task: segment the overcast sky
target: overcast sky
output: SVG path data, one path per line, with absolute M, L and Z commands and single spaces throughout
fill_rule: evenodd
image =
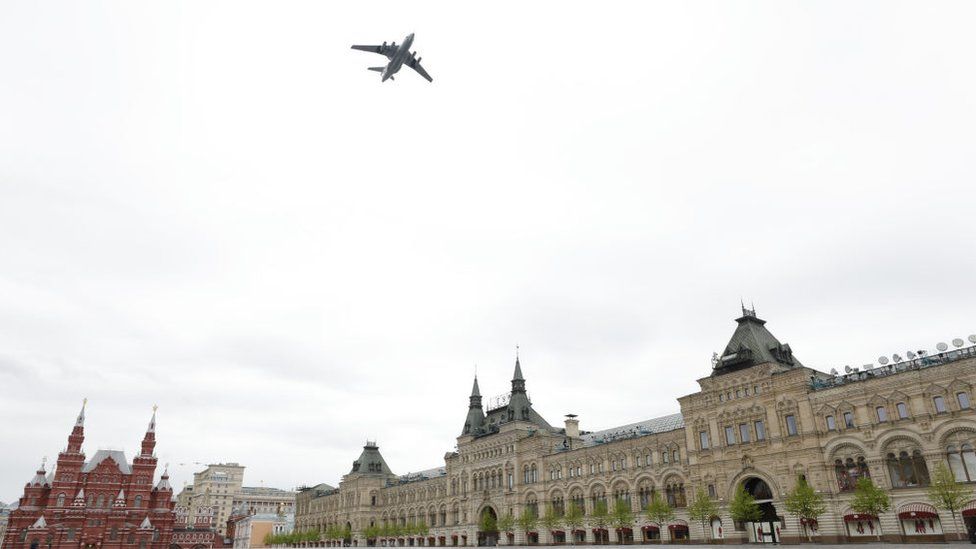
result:
M 0 4 L 0 455 L 0 501 L 17 499 L 42 458 L 62 450 L 83 397 L 89 397 L 86 453 L 106 446 L 136 451 L 155 403 L 159 405 L 157 452 L 180 487 L 203 462 L 234 461 L 246 465 L 245 484 L 285 487 L 340 480 L 367 439 L 376 439 L 395 473 L 441 466 L 463 424 L 475 364 L 486 397 L 508 391 L 517 343 L 533 404 L 553 424 L 576 412 L 584 429 L 605 428 L 678 411 L 676 397 L 693 392 L 730 336 L 743 297 L 806 365 L 822 369 L 860 364 L 976 332 L 976 194 L 974 183 L 976 4 L 939 2 L 452 2 L 43 2 L 6 0 Z M 349 50 L 350 44 L 400 40 L 411 31 L 433 84 L 406 69 L 385 84 L 365 68 L 384 63 L 378 55 Z

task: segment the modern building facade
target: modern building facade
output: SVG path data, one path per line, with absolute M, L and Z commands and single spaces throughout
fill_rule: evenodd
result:
M 228 522 L 238 509 L 245 513 L 293 513 L 296 492 L 269 487 L 251 487 L 243 486 L 244 466 L 234 462 L 228 463 L 210 464 L 202 471 L 194 473 L 193 485 L 185 486 L 177 498 L 177 506 L 185 510 L 189 523 L 195 524 L 200 516 L 208 517 L 212 516 L 215 526 L 222 536 L 229 537 Z
M 300 492 L 296 506 L 296 531 L 336 531 L 336 526 L 351 531 L 347 544 L 444 546 L 507 543 L 594 542 L 598 540 L 711 539 L 723 542 L 796 540 L 804 534 L 799 519 L 788 514 L 782 500 L 802 477 L 827 499 L 828 511 L 809 527 L 819 541 L 869 541 L 879 534 L 889 541 L 943 540 L 976 528 L 976 495 L 972 495 L 956 525 L 947 511 L 933 507 L 926 494 L 932 470 L 944 463 L 971 492 L 976 480 L 976 417 L 970 404 L 976 374 L 976 337 L 939 346 L 938 353 L 917 352 L 874 368 L 834 376 L 802 365 L 788 344 L 781 343 L 754 312 L 745 308 L 723 353 L 714 357 L 710 374 L 698 380 L 700 391 L 678 398 L 681 412 L 595 432 L 581 431 L 576 416 L 568 416 L 562 426 L 553 426 L 532 408 L 518 358 L 509 396 L 486 410 L 475 379 L 456 451 L 445 453 L 444 465 L 415 475 L 396 476 L 373 443 L 368 443 L 336 489 L 323 484 Z M 612 506 L 615 501 L 629 502 L 637 517 L 632 527 L 608 531 L 589 523 L 585 528 L 503 532 L 482 531 L 483 517 L 519 516 L 528 508 L 540 515 L 547 506 L 560 513 L 573 501 L 590 517 L 600 501 Z M 855 481 L 867 476 L 890 493 L 893 508 L 879 517 L 859 515 L 850 508 Z M 758 500 L 763 517 L 755 523 L 738 524 L 728 515 L 728 502 L 740 485 Z M 687 507 L 699 490 L 709 495 L 721 510 L 703 527 L 688 517 Z M 676 518 L 661 525 L 648 520 L 641 512 L 656 492 L 676 508 Z M 368 526 L 425 524 L 430 533 L 365 539 Z
M 154 454 L 156 421 L 155 410 L 141 444 L 140 452 L 129 462 L 120 450 L 98 450 L 89 461 L 82 449 L 84 438 L 85 408 L 84 404 L 68 439 L 67 448 L 59 454 L 56 466 L 48 473 L 43 463 L 25 487 L 17 509 L 11 511 L 3 546 L 9 549 L 136 549 L 167 549 L 170 545 L 174 520 L 171 488 L 165 470 L 154 486 L 157 459 Z

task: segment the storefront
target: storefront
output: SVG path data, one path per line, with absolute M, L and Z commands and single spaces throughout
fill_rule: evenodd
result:
M 933 506 L 923 503 L 910 503 L 899 508 L 898 516 L 903 534 L 908 541 L 944 541 L 945 537 L 937 510 Z
M 867 541 L 871 538 L 875 538 L 880 534 L 878 516 L 849 512 L 844 515 L 844 522 L 848 538 L 852 541 Z
M 657 525 L 646 525 L 641 527 L 642 535 L 642 541 L 653 541 L 660 540 L 661 536 L 660 529 Z

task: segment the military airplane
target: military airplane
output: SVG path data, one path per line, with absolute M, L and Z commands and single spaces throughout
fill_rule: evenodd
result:
M 386 56 L 390 61 L 386 66 L 369 67 L 368 70 L 380 72 L 382 76 L 382 82 L 393 78 L 403 65 L 410 67 L 431 83 L 432 79 L 420 64 L 421 58 L 416 56 L 416 52 L 409 51 L 414 39 L 414 33 L 407 35 L 399 47 L 395 42 L 389 45 L 385 42 L 380 46 L 364 45 L 353 45 L 352 49 L 371 52 Z

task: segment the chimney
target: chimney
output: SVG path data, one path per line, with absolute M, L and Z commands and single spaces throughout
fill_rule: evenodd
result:
M 579 438 L 579 421 L 576 419 L 577 415 L 575 414 L 567 414 L 565 421 L 565 433 L 568 438 L 574 439 Z

